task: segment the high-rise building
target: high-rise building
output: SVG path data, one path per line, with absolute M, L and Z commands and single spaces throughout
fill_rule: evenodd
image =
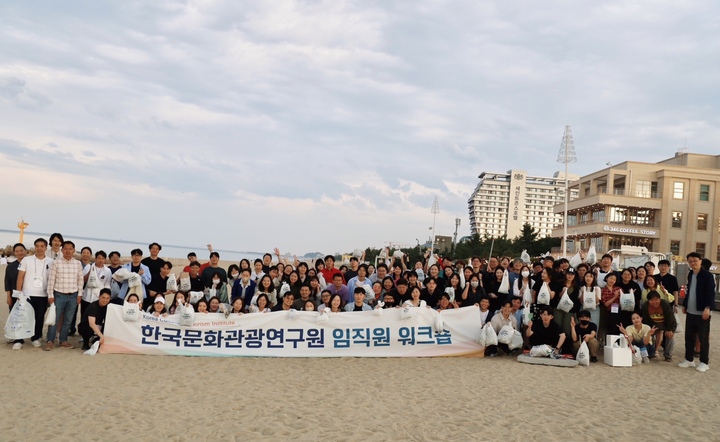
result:
M 554 227 L 562 222 L 562 215 L 554 213 L 554 205 L 564 202 L 564 192 L 565 180 L 563 172 L 556 172 L 552 178 L 528 176 L 524 170 L 511 170 L 506 173 L 483 172 L 479 177 L 480 181 L 468 201 L 471 233 L 483 236 L 498 236 L 507 235 L 508 239 L 520 235 L 523 224 L 528 223 L 543 237 L 550 235 Z M 578 179 L 577 175 L 568 174 L 571 182 Z
M 678 152 L 674 157 L 655 163 L 628 161 L 597 171 L 570 183 L 571 196 L 568 208 L 568 240 L 585 250 L 592 244 L 599 253 L 620 248 L 625 245 L 646 247 L 648 251 L 684 256 L 693 250 L 714 261 L 720 261 L 720 191 L 720 155 L 709 155 Z M 552 233 L 552 237 L 563 237 L 563 229 L 561 223 Z M 564 205 L 559 203 L 555 207 L 555 212 L 562 220 Z

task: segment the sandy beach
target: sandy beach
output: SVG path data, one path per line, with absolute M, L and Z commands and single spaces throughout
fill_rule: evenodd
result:
M 1 398 L 0 438 L 5 441 L 26 440 L 143 440 L 162 439 L 182 441 L 201 440 L 534 440 L 601 441 L 639 439 L 656 440 L 718 440 L 720 436 L 720 367 L 712 363 L 720 353 L 720 332 L 715 328 L 711 338 L 711 370 L 703 374 L 662 361 L 631 368 L 612 368 L 600 362 L 589 367 L 563 368 L 525 365 L 509 357 L 484 358 L 384 359 L 339 358 L 329 359 L 233 358 L 113 355 L 84 356 L 79 348 L 46 352 L 26 344 L 22 350 L 14 351 L 6 344 L 0 347 Z M 681 334 L 674 354 L 675 362 L 681 361 L 684 347 Z M 8 312 L 4 308 L 0 319 L 4 325 Z

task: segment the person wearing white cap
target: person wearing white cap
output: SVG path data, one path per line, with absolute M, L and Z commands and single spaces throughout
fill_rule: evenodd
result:
M 164 296 L 157 296 L 154 300 L 153 304 L 146 310 L 154 316 L 157 317 L 163 316 L 162 317 L 168 316 L 167 310 L 165 306 L 165 300 Z

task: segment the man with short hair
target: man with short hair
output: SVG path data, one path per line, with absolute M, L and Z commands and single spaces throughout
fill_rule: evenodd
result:
M 143 306 L 143 310 L 146 310 L 149 306 L 153 304 L 153 298 L 148 298 L 146 288 L 152 280 L 152 278 L 148 267 L 141 262 L 143 253 L 141 249 L 137 248 L 131 251 L 131 262 L 124 265 L 121 267 L 133 273 L 136 273 L 140 276 L 142 284 L 141 283 Z M 127 280 L 122 282 L 118 296 L 119 298 L 124 300 L 129 288 L 129 281 Z
M 287 292 L 282 298 L 282 302 L 276 304 L 270 311 L 286 311 L 294 308 L 297 310 L 299 310 L 293 306 L 295 301 L 293 292 Z
M 666 362 L 672 362 L 672 355 L 674 347 L 674 335 L 677 325 L 673 308 L 671 304 L 661 298 L 659 293 L 654 289 L 647 294 L 647 301 L 641 306 L 641 314 L 643 318 L 643 323 L 656 330 L 653 337 L 654 347 L 656 351 L 662 346 L 663 348 L 663 355 Z
M 263 255 L 262 262 L 262 269 L 264 273 L 269 273 L 270 269 L 272 265 L 272 256 L 270 253 L 266 253 Z M 278 251 L 278 256 L 279 254 L 279 249 Z
M 372 275 L 370 275 L 369 279 L 374 283 L 379 281 L 380 283 L 388 274 L 388 266 L 384 263 L 379 263 L 376 269 L 376 272 Z
M 82 263 L 83 267 L 84 268 L 92 264 L 92 259 L 93 253 L 91 248 L 87 246 L 83 246 L 81 250 L 81 255 L 80 262 Z
M 99 346 L 105 343 L 103 334 L 104 328 L 104 324 L 107 312 L 107 307 L 111 299 L 111 293 L 109 288 L 102 288 L 99 293 L 97 300 L 89 304 L 82 316 L 80 324 L 78 326 L 78 330 L 83 339 L 83 343 L 82 350 L 88 350 L 95 341 L 99 339 Z
M 201 277 L 206 288 L 212 287 L 212 281 L 213 275 L 216 271 L 220 274 L 220 278 L 223 282 L 227 284 L 227 274 L 225 269 L 219 267 L 219 253 L 214 251 L 210 253 L 210 265 L 205 269 L 201 272 Z
M 644 265 L 647 275 L 655 276 L 655 270 L 656 268 L 654 262 L 650 261 L 647 261 Z
M 83 292 L 83 297 L 80 308 L 81 318 L 90 304 L 98 299 L 101 289 L 106 288 L 110 288 L 112 277 L 112 272 L 105 265 L 106 253 L 101 250 L 95 253 L 95 261 L 94 265 L 85 266 L 83 272 L 83 276 L 85 283 L 85 288 Z M 89 278 L 92 273 L 97 283 L 97 287 L 88 287 Z
M 577 353 L 583 342 L 587 344 L 590 356 L 590 362 L 594 363 L 598 361 L 597 356 L 600 348 L 600 344 L 597 338 L 598 325 L 591 322 L 591 316 L 590 312 L 586 310 L 583 310 L 578 313 L 579 324 L 575 324 L 575 318 L 571 316 L 571 336 L 573 343 L 574 352 Z
M 202 292 L 205 288 L 204 282 L 200 275 L 200 270 L 201 266 L 199 262 L 196 261 L 190 264 L 190 270 L 188 274 L 188 277 L 190 281 L 191 287 L 190 291 L 198 291 Z
M 349 259 L 350 264 L 350 268 L 345 272 L 344 277 L 347 282 L 348 280 L 348 287 L 350 287 L 349 284 L 349 280 L 357 276 L 358 274 L 359 262 L 357 257 L 353 256 Z
M 310 296 L 311 292 L 309 285 L 301 285 L 299 292 L 300 297 L 294 300 L 292 307 L 297 310 L 304 310 L 305 303 L 310 300 L 311 300 Z M 284 295 L 292 294 L 292 292 L 288 292 Z
M 37 348 L 41 347 L 42 334 L 44 322 L 44 318 L 48 305 L 48 300 L 47 287 L 50 267 L 53 260 L 46 256 L 46 252 L 48 244 L 44 238 L 39 238 L 34 241 L 35 254 L 21 260 L 18 268 L 17 285 L 17 290 L 22 292 L 29 297 L 29 303 L 33 307 L 35 320 L 35 329 L 31 341 L 33 347 Z M 23 340 L 19 340 L 14 342 L 13 349 L 21 349 Z
M 675 298 L 672 305 L 676 311 L 679 300 L 679 285 L 676 276 L 669 273 L 670 265 L 670 261 L 666 259 L 658 261 L 658 267 L 659 273 L 653 276 L 658 284 L 662 286 L 667 292 L 673 295 Z
M 329 284 L 332 280 L 333 282 L 334 275 L 338 274 L 342 277 L 341 281 L 343 285 L 345 283 L 345 279 L 340 270 L 334 267 L 335 263 L 335 259 L 333 255 L 328 255 L 324 257 L 325 267 L 320 271 L 325 279 Z
M 393 298 L 396 305 L 402 305 L 406 301 L 411 299 L 410 295 L 408 291 L 408 281 L 402 278 L 396 282 L 396 287 L 388 292 Z
M 167 282 L 173 266 L 170 261 L 164 261 L 162 267 L 161 267 L 159 276 L 156 278 L 152 278 L 151 282 L 148 287 L 149 295 L 150 299 L 154 299 L 158 296 L 164 296 L 170 294 L 174 294 L 176 291 L 168 290 L 167 286 Z
M 331 295 L 340 294 L 341 298 L 345 304 L 352 302 L 347 286 L 343 282 L 343 276 L 339 271 L 333 274 L 332 283 L 331 285 L 328 285 L 327 290 L 331 291 Z
M 354 288 L 354 302 L 352 303 L 346 304 L 345 309 L 347 312 L 360 311 L 371 311 L 374 309 L 364 302 L 366 294 L 365 290 L 361 287 Z
M 609 273 L 613 273 L 612 266 L 612 256 L 608 254 L 604 254 L 601 258 L 599 263 L 600 267 L 596 274 L 596 278 L 597 286 L 601 288 L 601 289 L 605 287 L 605 278 Z M 618 280 L 621 278 L 617 278 Z
M 16 260 L 7 265 L 4 280 L 5 290 L 7 297 L 7 302 L 10 312 L 17 299 L 12 297 L 13 290 L 17 290 L 19 267 L 23 259 L 27 253 L 25 246 L 21 243 L 16 243 L 13 247 L 13 255 L 15 256 Z
M 195 252 L 191 252 L 187 254 L 187 258 L 189 262 L 190 263 L 183 268 L 183 272 L 188 273 L 190 272 L 190 267 L 193 262 L 198 262 L 196 253 Z M 200 265 L 199 271 L 201 274 L 203 270 L 209 266 L 209 262 L 201 264 Z
M 142 260 L 141 263 L 145 265 L 149 269 L 150 275 L 152 280 L 160 278 L 160 275 L 162 267 L 165 262 L 162 258 L 159 258 L 159 253 L 162 249 L 161 245 L 153 241 L 148 247 L 150 255 Z M 145 287 L 148 289 L 150 287 Z
M 74 318 L 74 312 L 81 301 L 84 282 L 82 264 L 73 257 L 75 253 L 75 244 L 71 241 L 64 241 L 61 247 L 62 256 L 54 261 L 50 268 L 47 290 L 48 300 L 52 308 L 56 308 L 56 315 L 57 319 L 64 318 L 60 329 L 59 346 L 65 348 L 74 348 L 67 340 L 71 323 Z M 48 327 L 46 351 L 52 350 L 54 346 L 53 342 L 57 331 L 57 324 Z
M 108 256 L 110 263 L 108 266 L 112 276 L 118 270 L 122 267 L 120 263 L 120 259 L 121 257 L 119 251 L 112 251 Z M 113 299 L 117 297 L 119 293 L 121 284 L 117 281 L 111 277 L 110 286 L 111 292 L 111 296 Z
M 567 337 L 560 327 L 553 319 L 553 308 L 544 304 L 540 309 L 540 321 L 535 320 L 530 322 L 526 333 L 529 339 L 530 346 L 549 345 L 558 354 L 562 353 L 562 348 Z
M 367 265 L 363 263 L 357 267 L 357 275 L 348 280 L 347 286 L 350 293 L 354 293 L 355 287 L 361 287 L 364 285 L 372 286 L 373 284 L 367 276 L 368 269 Z M 346 274 L 347 277 L 347 271 Z
M 490 323 L 496 334 L 499 334 L 502 328 L 507 325 L 511 326 L 515 330 L 519 330 L 519 326 L 516 319 L 512 314 L 512 302 L 506 298 L 501 305 L 500 314 L 494 314 L 491 319 Z M 486 350 L 485 355 L 494 356 L 498 354 L 498 349 L 502 350 L 504 354 L 509 354 L 513 351 L 509 349 L 509 345 L 504 343 L 500 343 L 497 345 L 490 345 Z
M 696 339 L 700 340 L 700 363 L 695 369 L 700 372 L 709 371 L 709 336 L 710 330 L 711 308 L 714 304 L 715 288 L 715 282 L 712 274 L 706 269 L 702 267 L 702 256 L 696 252 L 692 252 L 687 255 L 687 261 L 692 272 L 688 274 L 687 293 L 683 303 L 683 311 L 686 315 L 685 332 L 685 360 L 677 365 L 682 368 L 695 367 L 694 356 L 694 350 Z

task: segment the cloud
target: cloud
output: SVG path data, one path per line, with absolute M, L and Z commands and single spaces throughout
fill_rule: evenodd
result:
M 46 228 L 97 237 L 133 236 L 136 229 L 125 214 L 142 213 L 143 238 L 174 243 L 181 237 L 198 244 L 224 244 L 242 250 L 338 251 L 390 241 L 408 244 L 426 240 L 433 197 L 439 197 L 438 231 L 453 233 L 455 216 L 466 218 L 468 198 L 481 172 L 522 169 L 533 175 L 550 176 L 562 167 L 556 160 L 565 125 L 572 125 L 578 162 L 571 165 L 571 173 L 588 174 L 610 161 L 667 159 L 686 142 L 694 151 L 713 153 L 720 130 L 716 81 L 720 74 L 720 46 L 715 44 L 717 4 L 695 0 L 681 4 L 545 2 L 542 8 L 519 9 L 510 3 L 460 1 L 452 6 L 428 0 L 403 5 L 347 1 L 238 3 L 218 0 L 167 1 L 74 8 L 54 4 L 1 6 L 0 107 L 4 120 L 0 154 L 14 167 L 13 178 L 47 176 L 63 184 L 39 192 L 32 202 L 16 198 L 7 187 L 0 194 L 34 223 L 56 223 Z M 63 215 L 80 213 L 89 199 L 103 217 L 102 223 Z M 18 213 L 2 211 L 0 221 L 13 226 Z M 459 236 L 470 231 L 464 221 Z M 85 200 L 77 195 L 89 187 Z

